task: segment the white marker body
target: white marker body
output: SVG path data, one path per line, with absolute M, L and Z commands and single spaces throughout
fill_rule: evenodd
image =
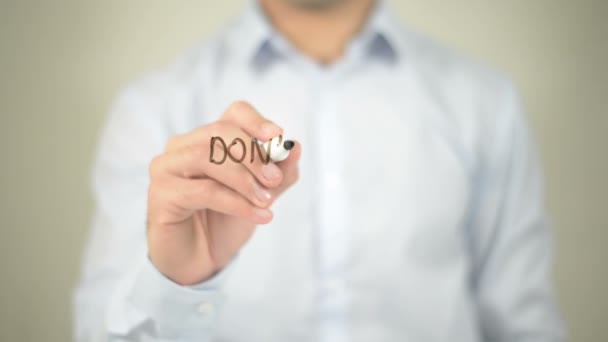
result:
M 266 142 L 258 141 L 259 144 L 263 147 L 264 151 L 268 151 L 269 145 L 271 143 L 270 150 L 270 159 L 274 162 L 279 162 L 285 160 L 289 156 L 290 150 L 286 149 L 284 146 L 285 139 L 284 141 L 280 135 Z

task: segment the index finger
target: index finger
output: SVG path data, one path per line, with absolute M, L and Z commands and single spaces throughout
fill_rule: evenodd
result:
M 252 105 L 245 101 L 240 100 L 233 103 L 226 109 L 221 119 L 237 126 L 250 136 L 262 141 L 267 141 L 279 135 L 283 134 L 283 129 L 271 121 L 263 117 Z

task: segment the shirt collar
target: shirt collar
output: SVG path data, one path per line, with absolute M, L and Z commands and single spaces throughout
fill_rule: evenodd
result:
M 391 62 L 396 62 L 403 54 L 400 44 L 399 33 L 399 25 L 385 1 L 381 0 L 377 0 L 362 30 L 350 43 L 348 53 L 356 54 L 365 58 L 376 58 L 382 61 Z
M 263 12 L 257 0 L 250 0 L 246 9 L 236 36 L 239 43 L 235 43 L 239 50 L 239 54 L 254 67 L 264 67 L 280 56 L 287 53 L 288 45 L 284 40 L 280 33 L 276 31 Z M 403 53 L 403 43 L 400 37 L 400 24 L 384 0 L 377 0 L 375 6 L 361 32 L 351 43 L 352 48 L 373 58 L 376 57 L 390 62 L 394 62 L 401 58 Z

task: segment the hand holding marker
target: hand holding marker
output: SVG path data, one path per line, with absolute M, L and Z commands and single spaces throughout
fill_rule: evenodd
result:
M 262 116 L 255 108 L 243 101 L 236 101 L 228 107 L 218 120 L 184 134 L 176 135 L 169 140 L 163 152 L 150 162 L 150 185 L 148 191 L 147 241 L 149 258 L 160 273 L 179 285 L 192 285 L 208 279 L 226 266 L 253 234 L 257 225 L 272 222 L 273 214 L 270 208 L 275 199 L 298 181 L 298 164 L 301 153 L 300 143 L 282 140 L 283 129 Z M 235 138 L 228 146 L 221 136 Z M 201 162 L 201 155 L 209 155 L 209 162 Z M 246 157 L 246 149 L 250 146 L 251 158 Z M 213 157 L 214 149 L 216 153 L 221 159 Z M 228 157 L 232 162 L 223 164 Z M 246 141 L 251 141 L 251 145 L 247 146 Z M 210 145 L 200 143 L 210 141 Z

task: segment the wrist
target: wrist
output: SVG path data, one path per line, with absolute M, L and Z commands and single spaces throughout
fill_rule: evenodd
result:
M 193 256 L 187 259 L 177 258 L 172 258 L 170 253 L 163 251 L 156 253 L 154 248 L 150 248 L 148 256 L 150 261 L 161 274 L 173 282 L 183 286 L 188 286 L 201 283 L 212 277 L 217 271 L 208 258 L 197 256 Z

